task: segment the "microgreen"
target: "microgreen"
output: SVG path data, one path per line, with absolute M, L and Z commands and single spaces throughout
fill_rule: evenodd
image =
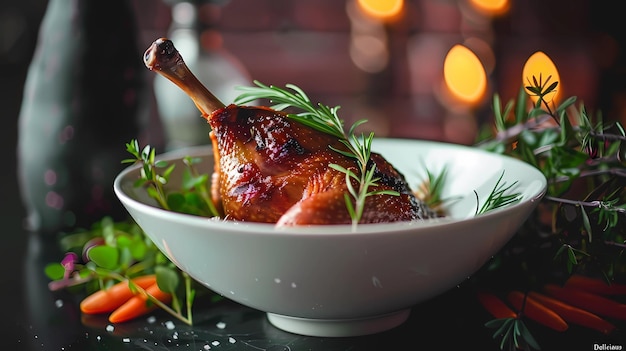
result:
M 126 149 L 134 158 L 122 160 L 122 163 L 141 163 L 141 177 L 136 181 L 135 186 L 140 187 L 145 187 L 148 194 L 164 209 L 184 213 L 202 216 L 217 217 L 219 214 L 210 196 L 208 184 L 209 174 L 199 174 L 195 166 L 201 162 L 200 158 L 187 156 L 182 160 L 186 167 L 182 174 L 183 180 L 181 190 L 169 189 L 165 187 L 169 182 L 170 176 L 176 166 L 163 160 L 156 160 L 156 149 L 147 145 L 141 149 L 137 140 L 133 139 L 126 145 Z
M 375 164 L 370 165 L 371 147 L 374 134 L 356 136 L 355 129 L 367 121 L 359 120 L 352 125 L 347 133 L 343 122 L 338 115 L 339 106 L 331 107 L 320 103 L 314 105 L 304 91 L 294 84 L 287 84 L 285 89 L 274 86 L 268 86 L 254 80 L 256 87 L 242 87 L 238 88 L 244 92 L 235 99 L 234 104 L 244 104 L 260 99 L 267 99 L 274 105 L 270 106 L 276 110 L 281 111 L 292 108 L 297 109 L 301 112 L 287 114 L 288 117 L 321 132 L 335 136 L 346 147 L 347 151 L 331 147 L 335 151 L 356 160 L 356 172 L 351 168 L 346 168 L 334 163 L 328 166 L 345 174 L 348 192 L 345 196 L 346 207 L 351 217 L 353 228 L 358 224 L 362 216 L 366 199 L 374 195 L 383 195 L 399 196 L 398 192 L 386 190 L 376 190 L 378 178 L 374 176 L 376 168 Z M 356 181 L 357 187 L 353 186 L 353 180 Z
M 158 201 L 159 205 L 165 209 L 169 209 L 169 207 L 165 193 L 164 185 L 168 182 L 169 176 L 174 169 L 173 165 L 164 171 L 162 175 L 157 172 L 157 168 L 163 168 L 168 166 L 166 161 L 156 161 L 156 150 L 149 145 L 145 146 L 144 148 L 140 149 L 138 141 L 135 139 L 126 144 L 126 150 L 135 158 L 122 160 L 122 163 L 135 163 L 139 162 L 142 164 L 141 177 L 135 185 L 138 186 L 148 185 L 147 190 L 151 197 Z
M 60 263 L 49 263 L 44 270 L 51 281 L 48 288 L 55 290 L 72 287 L 83 287 L 83 291 L 88 294 L 109 287 L 117 282 L 148 274 L 156 274 L 160 289 L 173 295 L 171 307 L 155 299 L 150 300 L 175 318 L 192 325 L 192 303 L 199 288 L 205 292 L 209 291 L 196 283 L 185 273 L 181 271 L 157 248 L 136 223 L 129 221 L 114 222 L 111 218 L 105 217 L 88 230 L 78 230 L 73 233 L 66 234 L 60 242 L 63 250 L 68 251 Z M 140 293 L 146 293 L 139 286 L 133 287 Z M 80 252 L 88 252 L 81 258 Z

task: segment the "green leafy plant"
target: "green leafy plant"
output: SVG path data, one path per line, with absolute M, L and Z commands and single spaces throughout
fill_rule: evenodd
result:
M 165 256 L 161 252 L 144 233 L 138 225 L 132 221 L 116 222 L 106 216 L 87 230 L 80 230 L 64 235 L 60 240 L 61 249 L 67 252 L 62 261 L 46 265 L 45 272 L 50 279 L 49 287 L 52 291 L 67 288 L 88 294 L 107 288 L 118 282 L 149 274 L 155 274 L 159 288 L 172 295 L 171 307 L 155 299 L 150 300 L 176 318 L 188 324 L 192 324 L 192 306 L 198 287 L 188 275 L 180 270 Z M 140 293 L 144 289 L 134 286 Z
M 557 237 L 562 243 L 577 249 L 574 256 L 580 258 L 578 265 L 592 264 L 588 267 L 609 276 L 616 272 L 614 264 L 604 265 L 597 261 L 588 259 L 608 249 L 616 254 L 622 253 L 625 229 L 626 202 L 623 185 L 626 174 L 624 159 L 626 135 L 623 128 L 618 122 L 604 123 L 600 115 L 594 119 L 581 104 L 578 110 L 573 109 L 574 97 L 568 99 L 555 108 L 546 108 L 550 105 L 542 98 L 558 86 L 556 81 L 543 90 L 538 86 L 530 86 L 525 88 L 530 94 L 539 97 L 537 103 L 527 113 L 524 109 L 526 102 L 525 94 L 519 94 L 516 111 L 513 122 L 508 117 L 513 101 L 503 110 L 496 95 L 494 99 L 494 108 L 497 131 L 495 138 L 480 142 L 478 146 L 497 152 L 508 154 L 536 166 L 548 178 L 549 188 L 543 202 L 550 204 L 554 220 L 549 227 L 541 227 Z M 577 232 L 585 235 L 573 238 L 566 235 Z M 578 195 L 581 190 L 586 190 L 582 197 L 567 197 Z
M 141 148 L 137 140 L 133 139 L 126 144 L 126 148 L 133 158 L 123 160 L 122 163 L 141 163 L 141 177 L 136 181 L 135 186 L 140 187 L 145 187 L 149 195 L 156 200 L 161 207 L 167 210 L 201 216 L 216 217 L 220 215 L 212 201 L 209 191 L 209 175 L 199 173 L 195 167 L 202 159 L 188 156 L 184 157 L 183 161 L 186 167 L 183 173 L 180 188 L 176 185 L 168 190 L 164 186 L 169 183 L 170 176 L 176 166 L 165 161 L 156 159 L 156 149 L 148 145 Z
M 527 86 L 521 87 L 516 99 L 502 105 L 499 95 L 495 94 L 493 100 L 494 125 L 484 129 L 478 139 L 477 147 L 518 158 L 534 166 L 544 174 L 548 181 L 547 195 L 517 234 L 494 259 L 472 278 L 480 285 L 501 290 L 520 288 L 524 290 L 540 289 L 548 283 L 562 283 L 574 273 L 604 277 L 607 283 L 624 280 L 626 272 L 624 254 L 626 235 L 626 175 L 624 159 L 626 135 L 622 126 L 617 121 L 606 123 L 600 113 L 594 116 L 581 104 L 576 107 L 576 97 L 570 97 L 557 105 L 545 97 L 558 88 L 558 82 L 540 77 L 530 79 Z M 503 321 L 494 321 L 487 324 L 488 327 L 497 327 L 502 339 L 499 347 L 512 350 L 524 347 L 540 348 L 527 337 L 525 347 L 515 336 L 515 323 Z M 532 104 L 528 97 L 532 97 L 537 100 Z

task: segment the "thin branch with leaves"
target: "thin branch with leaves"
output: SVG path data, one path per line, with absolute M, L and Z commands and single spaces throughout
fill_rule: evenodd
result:
M 483 149 L 517 158 L 534 166 L 543 173 L 548 182 L 547 194 L 516 235 L 494 258 L 492 263 L 475 274 L 473 278 L 486 288 L 493 283 L 492 289 L 507 290 L 500 272 L 508 272 L 509 289 L 539 290 L 548 283 L 561 283 L 572 274 L 585 274 L 603 277 L 608 281 L 626 280 L 626 258 L 624 254 L 626 239 L 626 175 L 624 171 L 626 152 L 626 133 L 619 121 L 607 122 L 599 112 L 593 115 L 582 104 L 576 106 L 576 97 L 569 97 L 558 103 L 548 98 L 558 87 L 559 82 L 539 77 L 528 78 L 527 85 L 521 87 L 516 98 L 503 105 L 497 93 L 493 100 L 494 126 L 488 126 L 480 134 L 476 145 Z M 497 329 L 494 337 L 501 337 L 500 348 L 513 350 L 519 348 L 515 335 L 514 320 L 493 320 L 486 325 Z M 538 344 L 529 342 L 524 348 L 540 349 Z M 529 96 L 537 98 L 533 104 L 529 100 Z

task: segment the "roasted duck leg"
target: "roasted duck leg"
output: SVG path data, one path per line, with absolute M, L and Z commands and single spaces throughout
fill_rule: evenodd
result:
M 351 224 L 351 217 L 347 209 L 344 195 L 347 191 L 346 174 L 328 166 L 336 163 L 347 169 L 357 170 L 356 161 L 332 149 L 346 150 L 345 146 L 335 136 L 321 132 L 290 119 L 285 113 L 265 107 L 225 106 L 202 85 L 189 70 L 171 41 L 162 38 L 157 40 L 147 49 L 144 58 L 147 67 L 169 79 L 189 95 L 211 127 L 210 137 L 214 150 L 215 164 L 212 182 L 212 196 L 216 206 L 222 210 L 225 218 L 231 220 L 275 223 L 279 226 L 326 224 Z M 360 223 L 374 223 L 417 220 L 433 216 L 432 212 L 414 196 L 402 175 L 380 155 L 373 153 L 369 161 L 376 166 L 375 177 L 379 178 L 378 188 L 397 191 L 399 195 L 375 195 L 368 197 Z

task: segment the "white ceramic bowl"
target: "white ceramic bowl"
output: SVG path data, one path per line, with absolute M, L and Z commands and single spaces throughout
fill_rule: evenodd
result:
M 384 156 L 405 175 L 411 187 L 415 188 L 426 176 L 425 168 L 436 174 L 447 166 L 449 174 L 443 197 L 459 198 L 448 205 L 449 214 L 447 218 L 414 222 L 360 225 L 355 232 L 347 225 L 300 227 L 277 229 L 271 224 L 239 223 L 198 217 L 171 212 L 158 208 L 143 190 L 132 186 L 139 174 L 139 167 L 133 166 L 120 173 L 114 184 L 115 192 L 130 214 L 159 248 L 181 269 L 212 290 L 234 301 L 268 313 L 269 322 L 282 329 L 299 334 L 318 336 L 351 336 L 375 333 L 395 327 L 405 321 L 412 306 L 452 288 L 474 273 L 510 239 L 536 206 L 546 190 L 546 178 L 533 167 L 515 159 L 460 145 L 412 140 L 379 138 L 374 141 L 373 149 Z M 503 180 L 509 184 L 518 181 L 513 190 L 522 194 L 522 201 L 475 217 L 476 191 L 480 199 L 486 199 L 504 170 Z M 211 172 L 213 160 L 210 147 L 198 147 L 164 154 L 159 158 L 178 163 L 170 183 L 178 188 L 183 156 L 205 156 L 204 172 Z

